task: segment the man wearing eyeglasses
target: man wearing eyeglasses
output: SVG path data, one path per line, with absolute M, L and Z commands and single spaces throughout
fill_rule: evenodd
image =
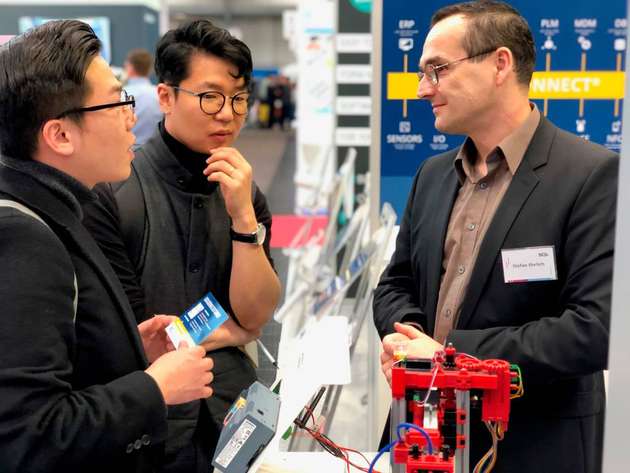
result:
M 519 365 L 524 379 L 524 396 L 512 401 L 509 428 L 499 446 L 495 472 L 600 472 L 605 397 L 602 372 L 607 362 L 618 158 L 614 153 L 561 130 L 548 121 L 528 99 L 529 84 L 535 65 L 535 47 L 530 29 L 518 12 L 503 2 L 477 1 L 446 6 L 435 14 L 420 57 L 418 96 L 431 103 L 438 131 L 467 136 L 462 147 L 425 161 L 417 172 L 401 224 L 395 251 L 374 295 L 374 322 L 383 340 L 382 370 L 390 383 L 395 349 L 404 349 L 408 356 L 428 358 L 451 342 L 457 350 L 481 358 L 500 358 Z M 471 465 L 475 465 L 491 446 L 490 436 L 478 416 L 471 419 Z
M 245 44 L 205 19 L 187 23 L 166 33 L 156 47 L 155 68 L 159 82 L 157 91 L 164 118 L 151 139 L 137 150 L 131 177 L 117 186 L 100 188 L 100 202 L 85 206 L 85 221 L 119 274 L 139 321 L 148 319 L 157 313 L 179 314 L 210 291 L 230 315 L 230 319 L 203 343 L 214 361 L 213 396 L 206 401 L 169 410 L 169 438 L 162 468 L 164 472 L 185 472 L 208 471 L 220 429 L 228 409 L 242 391 L 256 380 L 255 368 L 242 347 L 255 339 L 271 316 L 279 298 L 280 284 L 272 266 L 269 250 L 271 216 L 264 195 L 252 181 L 252 168 L 234 145 L 247 116 L 252 69 L 251 53 Z
M 163 315 L 138 325 L 119 280 L 107 260 L 81 222 L 81 204 L 96 199 L 91 190 L 97 183 L 124 179 L 129 176 L 134 136 L 130 131 L 135 122 L 133 98 L 127 95 L 99 53 L 101 44 L 89 25 L 78 21 L 54 21 L 33 29 L 0 47 L 0 299 L 2 307 L 0 338 L 0 469 L 3 473 L 114 472 L 151 472 L 160 460 L 167 433 L 167 407 L 211 396 L 212 364 L 201 347 L 185 347 L 173 352 L 163 331 L 172 318 Z

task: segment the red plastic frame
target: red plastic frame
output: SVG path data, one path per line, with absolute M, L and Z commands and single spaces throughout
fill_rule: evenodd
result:
M 455 409 L 456 413 L 456 424 L 466 423 L 465 412 L 455 408 L 455 391 L 481 390 L 482 421 L 499 422 L 503 431 L 507 431 L 510 411 L 510 387 L 512 375 L 509 362 L 495 359 L 481 361 L 464 354 L 457 355 L 453 347 L 447 347 L 444 353 L 435 357 L 430 370 L 408 369 L 404 363 L 395 365 L 392 370 L 392 399 L 397 400 L 406 399 L 406 393 L 411 390 L 425 390 L 432 386 L 440 391 L 440 401 L 438 407 L 438 429 L 424 428 L 424 406 L 418 401 L 406 401 L 407 412 L 412 412 L 410 422 L 422 428 L 428 433 L 433 445 L 433 455 L 427 454 L 427 439 L 419 432 L 410 429 L 392 449 L 395 464 L 406 464 L 406 472 L 411 473 L 420 470 L 454 473 L 454 454 L 445 458 L 439 453 L 444 442 L 439 428 L 443 425 L 445 409 Z M 463 448 L 468 440 L 462 435 L 457 435 L 455 449 Z M 415 444 L 421 449 L 420 454 L 414 457 L 410 453 L 410 447 Z M 445 360 L 455 363 L 452 368 L 445 367 Z

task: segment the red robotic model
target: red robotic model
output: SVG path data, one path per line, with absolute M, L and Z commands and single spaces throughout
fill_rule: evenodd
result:
M 465 354 L 458 354 L 453 346 L 449 345 L 443 352 L 437 353 L 433 360 L 422 360 L 406 359 L 403 354 L 392 370 L 391 444 L 392 448 L 390 456 L 393 473 L 422 473 L 426 472 L 469 473 L 469 437 L 471 396 L 474 402 L 481 403 L 481 418 L 488 428 L 493 439 L 493 446 L 474 468 L 473 473 L 490 472 L 496 460 L 498 442 L 508 427 L 511 398 L 522 394 L 521 377 L 517 367 L 512 368 L 509 362 L 495 359 L 481 360 Z

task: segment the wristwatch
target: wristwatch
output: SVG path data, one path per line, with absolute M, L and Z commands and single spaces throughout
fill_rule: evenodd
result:
M 240 242 L 248 243 L 260 246 L 264 243 L 266 236 L 266 227 L 261 223 L 257 223 L 257 227 L 255 231 L 251 233 L 241 233 L 237 232 L 230 228 L 230 235 L 232 240 Z

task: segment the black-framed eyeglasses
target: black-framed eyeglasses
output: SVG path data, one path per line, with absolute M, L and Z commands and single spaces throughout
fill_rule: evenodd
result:
M 426 65 L 425 71 L 419 71 L 418 76 L 420 81 L 426 76 L 429 80 L 433 86 L 439 85 L 439 76 L 438 71 L 448 68 L 448 67 L 462 62 L 468 60 L 492 53 L 498 48 L 492 48 L 471 56 L 466 57 L 445 63 L 437 65 L 430 64 Z
M 117 102 L 103 104 L 85 107 L 81 107 L 68 110 L 57 116 L 57 119 L 67 115 L 75 113 L 79 113 L 95 111 L 116 107 L 125 107 L 126 110 L 132 111 L 135 107 L 135 98 L 127 93 L 123 88 L 120 93 L 120 100 Z
M 189 94 L 199 98 L 200 109 L 207 115 L 217 115 L 223 108 L 227 99 L 231 99 L 231 105 L 233 112 L 237 115 L 244 115 L 248 113 L 249 98 L 250 94 L 246 91 L 241 92 L 229 97 L 218 91 L 214 91 L 194 92 L 178 86 L 171 86 L 172 88 Z

